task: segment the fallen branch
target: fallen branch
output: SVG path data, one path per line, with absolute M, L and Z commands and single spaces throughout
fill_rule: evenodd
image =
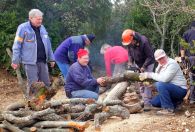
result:
M 20 68 L 18 68 L 14 71 L 16 71 L 16 73 L 18 81 L 19 87 L 21 88 L 24 95 L 26 94 L 26 86 L 23 80 L 20 70 Z M 10 57 L 12 60 L 12 53 L 10 49 L 8 48 L 6 48 L 7 53 Z

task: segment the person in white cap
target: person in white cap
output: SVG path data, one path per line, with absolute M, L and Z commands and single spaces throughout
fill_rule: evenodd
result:
M 163 49 L 157 49 L 154 54 L 155 60 L 159 63 L 154 74 L 154 72 L 150 72 L 140 73 L 140 79 L 143 80 L 147 78 L 150 78 L 156 81 L 155 86 L 158 92 L 158 95 L 154 97 L 151 101 L 151 105 L 155 107 L 159 107 L 164 108 L 156 113 L 158 114 L 169 115 L 173 115 L 175 114 L 174 111 L 177 106 L 181 103 L 187 92 L 187 87 L 186 85 L 187 83 L 185 78 L 178 63 L 174 60 L 168 57 Z

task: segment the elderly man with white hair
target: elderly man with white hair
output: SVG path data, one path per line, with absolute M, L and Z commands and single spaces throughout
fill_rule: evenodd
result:
M 26 97 L 29 98 L 29 94 L 31 85 L 34 82 L 38 81 L 42 81 L 44 82 L 46 86 L 50 86 L 50 82 L 49 77 L 47 62 L 50 62 L 51 67 L 54 67 L 55 62 L 54 61 L 54 57 L 52 49 L 50 40 L 47 32 L 45 28 L 42 24 L 43 17 L 43 13 L 38 9 L 31 9 L 29 13 L 29 21 L 21 24 L 18 27 L 15 38 L 14 43 L 12 48 L 13 52 L 12 64 L 11 65 L 13 69 L 18 69 L 21 63 L 24 65 L 25 72 L 27 77 L 28 83 L 26 94 Z
M 165 51 L 161 49 L 157 49 L 154 54 L 155 58 L 155 59 L 158 63 L 155 73 L 151 72 L 147 72 L 143 73 L 140 74 L 140 79 L 145 80 L 143 79 L 150 78 L 156 81 L 155 85 L 158 92 L 158 95 L 154 97 L 151 101 L 151 105 L 157 107 L 159 107 L 164 108 L 156 113 L 158 114 L 167 115 L 174 115 L 174 111 L 177 106 L 181 103 L 187 92 L 186 80 L 184 76 L 178 63 L 174 60 L 170 58 L 166 55 Z

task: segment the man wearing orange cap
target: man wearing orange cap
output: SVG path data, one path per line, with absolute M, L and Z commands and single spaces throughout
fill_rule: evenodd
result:
M 143 35 L 130 29 L 126 29 L 122 34 L 122 44 L 126 46 L 128 46 L 129 60 L 128 64 L 129 66 L 138 67 L 140 70 L 140 72 L 152 72 L 153 70 L 155 61 L 154 56 L 153 49 L 150 43 L 149 42 L 148 38 L 147 38 Z M 152 95 L 151 91 L 147 90 L 149 89 L 143 86 L 142 87 L 141 85 L 140 90 L 144 103 L 144 107 L 145 111 L 150 104 L 149 102 L 150 102 Z
M 156 88 L 158 92 L 158 95 L 154 97 L 151 101 L 151 105 L 156 107 L 160 107 L 164 109 L 159 111 L 158 110 L 157 114 L 166 115 L 174 115 L 174 111 L 177 106 L 181 103 L 187 92 L 186 80 L 180 67 L 178 63 L 174 60 L 168 57 L 167 56 L 163 49 L 157 49 L 154 54 L 155 58 L 155 59 L 158 63 L 155 73 L 151 72 L 140 73 L 140 80 L 143 80 L 147 78 L 150 78 L 157 81 L 155 84 Z
M 89 57 L 88 51 L 84 49 L 79 49 L 79 50 L 77 53 L 78 61 L 73 64 L 70 67 L 67 75 L 65 89 L 67 97 L 72 98 L 92 98 L 97 100 L 98 99 L 99 85 L 104 85 L 105 80 L 101 77 L 96 79 L 92 76 L 90 68 L 88 67 Z

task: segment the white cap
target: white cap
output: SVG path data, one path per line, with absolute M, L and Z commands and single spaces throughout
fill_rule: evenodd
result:
M 166 56 L 166 54 L 164 50 L 162 49 L 157 49 L 154 54 L 155 60 L 157 60 L 161 58 Z

